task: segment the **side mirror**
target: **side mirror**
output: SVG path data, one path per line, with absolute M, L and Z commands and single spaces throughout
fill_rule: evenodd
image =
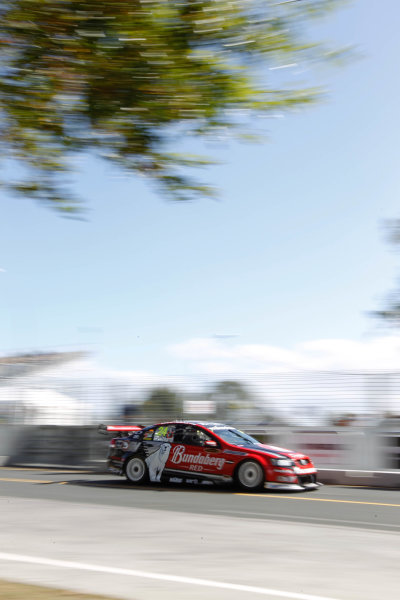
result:
M 204 446 L 207 448 L 217 448 L 218 446 L 217 442 L 213 440 L 207 440 L 204 442 Z

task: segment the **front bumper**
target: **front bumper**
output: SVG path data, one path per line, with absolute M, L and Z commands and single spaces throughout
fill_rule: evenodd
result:
M 317 482 L 313 483 L 305 483 L 303 484 L 293 483 L 266 482 L 265 481 L 264 488 L 267 489 L 285 491 L 297 491 L 314 490 L 319 488 L 322 484 Z

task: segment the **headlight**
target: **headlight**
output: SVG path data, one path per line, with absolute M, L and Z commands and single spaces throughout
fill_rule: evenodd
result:
M 281 458 L 283 459 L 271 459 L 271 463 L 276 466 L 283 467 L 292 467 L 296 464 L 291 459 L 287 459 Z

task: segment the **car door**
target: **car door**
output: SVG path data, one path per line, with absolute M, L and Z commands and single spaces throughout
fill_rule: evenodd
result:
M 219 478 L 223 476 L 225 472 L 225 458 L 222 454 L 220 444 L 209 434 L 203 429 L 195 425 L 185 424 L 176 424 L 171 450 L 169 454 L 166 467 L 170 473 L 195 476 L 196 475 L 213 478 L 215 477 Z

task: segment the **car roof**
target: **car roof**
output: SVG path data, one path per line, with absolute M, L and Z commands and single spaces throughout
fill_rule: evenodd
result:
M 210 429 L 217 427 L 231 427 L 228 425 L 223 423 L 213 422 L 208 422 L 193 420 L 172 420 L 158 423 L 147 427 L 155 427 L 161 425 L 167 425 L 180 424 L 200 426 Z

